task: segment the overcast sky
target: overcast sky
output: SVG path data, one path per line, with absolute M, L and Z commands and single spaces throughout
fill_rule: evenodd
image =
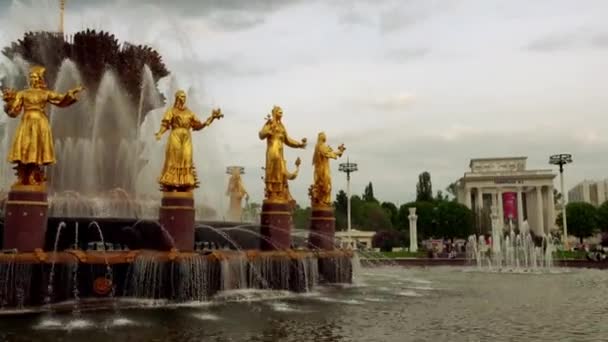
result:
M 180 86 L 195 87 L 206 105 L 222 107 L 226 118 L 198 135 L 213 134 L 217 141 L 203 144 L 197 139 L 195 155 L 198 164 L 205 162 L 205 154 L 219 154 L 222 165 L 237 164 L 247 167 L 246 185 L 253 199 L 262 199 L 263 187 L 261 180 L 265 143 L 256 136 L 273 104 L 283 106 L 285 127 L 293 138 L 307 137 L 310 143 L 306 150 L 288 150 L 286 156 L 290 166 L 299 155 L 303 160 L 300 176 L 290 186 L 297 201 L 307 205 L 307 189 L 312 180 L 311 158 L 318 131 L 326 131 L 330 145 L 345 143 L 350 160 L 359 164 L 359 171 L 352 176 L 354 193 L 362 193 L 365 184 L 372 180 L 377 198 L 401 204 L 414 198 L 418 173 L 430 171 L 435 191 L 464 175 L 470 158 L 483 157 L 528 156 L 528 168 L 551 168 L 547 163 L 550 153 L 573 153 L 575 163 L 567 168 L 566 181 L 568 187 L 584 179 L 608 178 L 608 1 L 602 0 L 503 0 L 430 0 L 292 1 L 285 0 L 117 1 L 67 0 L 66 32 L 90 28 L 109 30 L 121 40 L 152 45 L 161 53 Z M 54 29 L 58 26 L 57 1 L 0 1 L 0 44 L 20 37 L 25 30 Z M 345 188 L 345 177 L 337 173 L 338 163 L 333 163 L 334 189 Z

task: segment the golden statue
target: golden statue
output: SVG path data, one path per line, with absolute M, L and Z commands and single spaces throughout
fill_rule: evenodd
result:
M 175 93 L 175 101 L 173 107 L 166 111 L 162 120 L 160 129 L 155 135 L 157 140 L 160 140 L 162 136 L 167 130 L 172 129 L 167 142 L 163 169 L 158 181 L 161 186 L 161 190 L 167 192 L 189 192 L 198 187 L 198 183 L 193 162 L 193 151 L 191 134 L 190 130 L 198 131 L 210 125 L 215 119 L 219 119 L 223 117 L 220 109 L 214 109 L 211 115 L 205 122 L 201 122 L 191 110 L 185 106 L 186 102 L 186 93 L 180 90 Z
M 294 179 L 297 175 L 297 170 L 294 174 L 290 174 L 287 169 L 283 154 L 283 148 L 284 144 L 293 148 L 306 148 L 306 137 L 299 142 L 289 137 L 283 124 L 281 121 L 283 113 L 282 109 L 275 105 L 272 110 L 272 115 L 267 117 L 266 122 L 259 133 L 259 138 L 262 140 L 266 139 L 267 143 L 266 158 L 265 175 L 264 179 L 265 183 L 265 197 L 267 202 L 278 203 L 288 203 L 292 200 L 289 192 L 287 183 L 288 179 Z
M 228 187 L 226 191 L 226 195 L 230 197 L 230 202 L 229 207 L 228 216 L 230 220 L 238 221 L 242 220 L 242 199 L 244 198 L 248 199 L 248 194 L 243 184 L 241 176 L 241 169 L 237 167 L 230 168 L 231 176 L 228 183 Z
M 85 88 L 79 86 L 70 90 L 65 95 L 47 89 L 44 79 L 45 68 L 41 66 L 34 66 L 30 68 L 29 77 L 30 88 L 25 89 L 17 92 L 12 89 L 3 89 L 2 96 L 4 103 L 4 111 L 11 117 L 16 118 L 23 110 L 23 116 L 14 136 L 12 146 L 8 156 L 8 161 L 14 164 L 18 179 L 14 186 L 25 185 L 44 185 L 46 180 L 43 167 L 56 163 L 51 129 L 46 111 L 47 102 L 59 107 L 66 107 L 76 102 L 78 93 Z
M 342 144 L 338 147 L 338 151 L 334 152 L 330 146 L 326 142 L 327 138 L 324 132 L 318 133 L 318 138 L 313 157 L 314 173 L 314 184 L 309 187 L 309 195 L 311 198 L 312 206 L 317 208 L 322 207 L 331 207 L 331 176 L 329 159 L 336 159 L 342 156 L 345 149 L 344 144 Z

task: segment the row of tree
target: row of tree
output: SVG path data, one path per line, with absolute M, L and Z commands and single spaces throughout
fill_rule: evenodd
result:
M 465 238 L 474 233 L 489 233 L 490 228 L 489 212 L 475 213 L 465 206 L 456 202 L 456 184 L 450 184 L 446 189 L 448 195 L 441 191 L 433 192 L 430 172 L 424 172 L 419 175 L 416 187 L 416 200 L 399 206 L 392 202 L 377 200 L 371 181 L 365 188 L 363 194 L 351 196 L 351 217 L 353 229 L 378 232 L 374 244 L 379 247 L 388 249 L 395 246 L 409 246 L 409 208 L 416 207 L 418 239 L 439 238 Z M 608 200 L 597 208 L 589 203 L 575 202 L 567 204 L 568 233 L 582 239 L 599 232 L 608 232 Z M 347 226 L 347 194 L 341 189 L 337 194 L 334 202 L 337 230 L 345 230 Z M 309 229 L 311 208 L 298 206 L 294 211 L 294 224 L 297 229 Z M 259 204 L 251 203 L 247 211 L 259 212 Z M 562 228 L 562 217 L 560 212 L 556 219 L 556 224 Z M 557 193 L 554 197 L 559 200 L 561 194 Z
M 353 229 L 378 232 L 374 246 L 389 249 L 395 246 L 407 246 L 409 242 L 409 208 L 416 207 L 418 239 L 439 238 L 465 238 L 474 232 L 474 216 L 472 211 L 441 191 L 433 194 L 431 179 L 429 172 L 423 172 L 419 177 L 416 189 L 416 201 L 406 203 L 399 206 L 392 202 L 377 199 L 371 182 L 366 186 L 362 195 L 351 195 L 351 223 Z M 345 191 L 341 190 L 337 192 L 334 204 L 337 230 L 344 230 L 347 226 L 347 206 L 348 198 Z M 294 215 L 294 224 L 297 229 L 308 229 L 311 209 L 297 206 Z
M 600 232 L 608 233 L 608 201 L 606 201 L 597 208 L 590 203 L 580 202 L 572 202 L 567 204 L 566 207 L 567 222 L 568 234 L 576 236 L 580 239 L 581 243 L 585 237 L 591 236 Z M 556 224 L 561 228 L 563 228 L 563 220 L 562 213 L 558 213 L 556 220 Z

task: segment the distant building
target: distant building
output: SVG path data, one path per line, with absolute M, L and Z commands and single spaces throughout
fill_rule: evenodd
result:
M 595 206 L 598 206 L 605 202 L 608 198 L 608 179 L 597 181 L 585 180 L 579 183 L 568 191 L 568 202 L 584 202 L 589 203 Z
M 376 233 L 375 231 L 362 231 L 351 229 L 351 231 L 339 231 L 335 232 L 335 236 L 338 240 L 342 248 L 348 248 L 348 247 L 356 249 L 360 248 L 363 249 L 368 249 L 372 248 L 372 242 L 373 238 Z
M 556 175 L 550 170 L 526 170 L 527 157 L 508 157 L 506 158 L 483 158 L 471 159 L 469 166 L 471 171 L 465 172 L 464 176 L 457 181 L 457 200 L 471 209 L 479 213 L 485 212 L 489 213 L 491 208 L 496 208 L 500 227 L 506 228 L 510 223 L 515 227 L 523 227 L 523 222 L 527 221 L 530 228 L 537 234 L 543 234 L 555 229 L 555 213 L 553 180 Z

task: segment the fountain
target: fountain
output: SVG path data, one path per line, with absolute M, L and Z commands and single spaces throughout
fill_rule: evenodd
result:
M 508 232 L 492 234 L 492 240 L 491 244 L 487 243 L 484 237 L 472 235 L 468 237 L 467 252 L 468 258 L 471 263 L 476 265 L 478 269 L 484 269 L 495 271 L 527 272 L 532 271 L 550 271 L 553 267 L 554 238 L 550 235 L 546 236 L 536 237 L 528 231 L 524 231 L 516 234 L 512 229 Z
M 1 223 L 3 252 L 0 256 L 0 313 L 6 308 L 48 311 L 71 311 L 77 316 L 85 310 L 104 308 L 116 310 L 132 300 L 148 299 L 157 304 L 207 300 L 219 292 L 250 288 L 301 291 L 311 291 L 319 283 L 346 283 L 352 280 L 352 251 L 335 249 L 333 211 L 325 199 L 331 192 L 330 179 L 315 176 L 313 203 L 318 213 L 308 238 L 292 237 L 292 199 L 286 182 L 297 177 L 298 169 L 293 173 L 287 172 L 282 155 L 275 155 L 276 128 L 286 130 L 281 122 L 282 110 L 276 106 L 259 135 L 268 141 L 266 191 L 260 226 L 239 222 L 208 221 L 216 212 L 208 203 L 196 204 L 194 190 L 198 185 L 193 167 L 175 168 L 175 160 L 186 160 L 191 147 L 169 141 L 160 180 L 162 194 L 150 190 L 161 170 L 162 162 L 152 139 L 155 126 L 163 119 L 157 139 L 166 131 L 172 136 L 202 129 L 223 116 L 218 108 L 206 121 L 188 118 L 186 131 L 181 125 L 180 118 L 191 113 L 185 106 L 187 92 L 177 91 L 174 105 L 165 112 L 167 94 L 161 95 L 155 85 L 168 73 L 156 52 L 146 47 L 118 43 L 114 37 L 104 32 L 85 31 L 66 38 L 50 33 L 28 33 L 22 40 L 3 50 L 9 72 L 0 75 L 6 103 L 12 105 L 17 93 L 7 88 L 22 88 L 29 74 L 32 88 L 36 86 L 32 75 L 53 84 L 52 89 L 66 98 L 48 112 L 57 164 L 41 164 L 33 169 L 20 160 L 15 161 L 20 177 L 15 185 L 8 166 L 2 166 L 0 185 L 9 191 L 6 199 L 5 222 Z M 4 133 L 0 145 L 2 157 L 9 152 L 18 121 L 2 116 L 1 125 Z M 318 168 L 328 168 L 327 160 L 317 160 Z M 246 194 L 240 184 L 238 201 Z M 43 64 L 45 68 L 34 67 L 28 75 L 28 69 L 35 64 Z M 345 149 L 341 146 L 338 153 L 327 157 L 336 158 Z M 305 147 L 307 139 L 302 139 L 298 147 Z M 22 115 L 17 106 L 11 114 Z M 317 149 L 332 149 L 319 143 Z M 107 53 L 95 53 L 102 46 Z

